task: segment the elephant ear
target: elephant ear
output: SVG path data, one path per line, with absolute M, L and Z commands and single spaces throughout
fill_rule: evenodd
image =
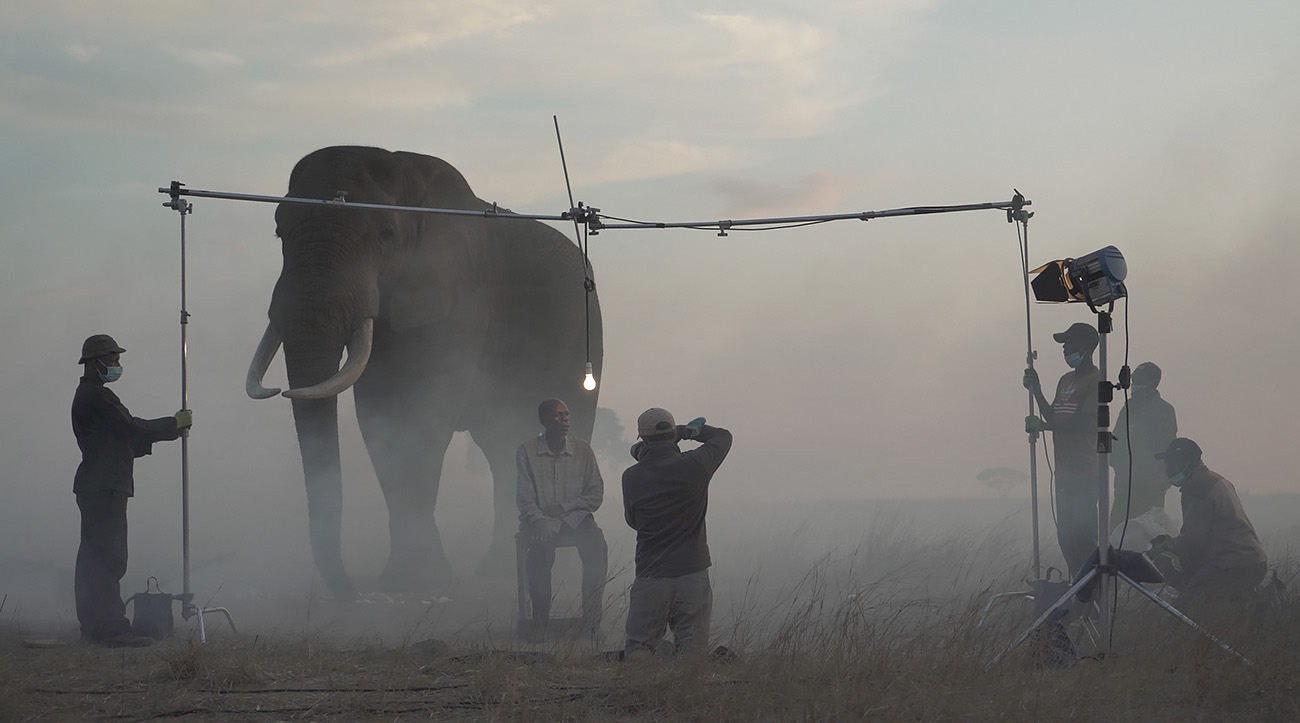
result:
M 469 323 L 481 311 L 483 290 L 479 273 L 480 257 L 485 252 L 484 220 L 480 218 L 438 214 L 408 214 L 396 219 L 394 246 L 397 250 L 397 264 L 392 274 L 393 284 L 387 297 L 389 324 L 394 331 L 404 331 L 449 320 L 458 325 Z M 403 201 L 420 207 L 477 210 L 485 207 L 456 169 L 441 159 L 414 153 L 398 152 L 393 154 L 399 164 Z
M 463 323 L 479 304 L 482 290 L 477 282 L 474 226 L 484 222 L 445 216 L 424 216 L 416 223 L 413 238 L 405 240 L 404 262 L 398 271 L 387 301 L 389 325 L 393 331 L 399 332 L 446 321 L 456 315 L 456 323 Z

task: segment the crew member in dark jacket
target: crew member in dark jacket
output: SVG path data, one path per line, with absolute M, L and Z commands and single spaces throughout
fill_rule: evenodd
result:
M 662 408 L 649 408 L 638 419 L 638 441 L 631 451 L 637 463 L 623 472 L 622 484 L 625 520 L 637 533 L 634 582 L 631 588 L 626 630 L 625 656 L 644 651 L 655 653 L 662 644 L 666 628 L 671 628 L 674 636 L 672 652 L 678 653 L 701 648 L 708 640 L 712 600 L 708 569 L 711 565 L 705 526 L 710 481 L 730 450 L 733 435 L 725 429 L 706 425 L 703 417 L 678 427 L 671 414 Z M 682 453 L 678 446 L 679 439 L 698 441 L 702 446 Z
M 1168 579 L 1180 592 L 1180 599 L 1216 605 L 1248 602 L 1267 572 L 1267 556 L 1232 484 L 1222 476 L 1208 469 L 1202 461 L 1202 451 L 1195 441 L 1182 437 L 1174 439 L 1165 451 L 1155 455 L 1164 461 L 1170 484 L 1180 489 L 1183 524 L 1178 538 L 1163 536 L 1154 540 L 1151 555 Z
M 76 561 L 75 578 L 76 607 L 83 641 L 111 647 L 138 647 L 154 643 L 151 638 L 133 635 L 120 592 L 120 581 L 127 568 L 127 500 L 134 495 L 133 458 L 151 454 L 153 442 L 177 439 L 192 423 L 192 412 L 181 409 L 174 416 L 148 420 L 133 417 L 116 395 L 105 386 L 121 377 L 120 355 L 125 351 L 108 335 L 99 334 L 84 340 L 80 362 L 85 367 L 71 409 L 72 426 L 83 457 L 74 480 L 74 491 L 81 514 L 81 540 Z
M 1131 376 L 1132 396 L 1119 413 L 1114 426 L 1115 439 L 1109 462 L 1114 471 L 1114 500 L 1109 519 L 1113 529 L 1156 508 L 1163 510 L 1169 482 L 1156 455 L 1165 450 L 1177 434 L 1176 414 L 1173 406 L 1163 398 L 1157 388 L 1162 376 L 1161 368 L 1151 362 L 1144 362 L 1134 369 Z

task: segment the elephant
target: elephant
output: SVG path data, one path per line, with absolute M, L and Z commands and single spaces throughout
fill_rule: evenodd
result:
M 591 269 L 579 247 L 559 231 L 539 221 L 497 217 L 496 207 L 477 198 L 460 172 L 444 160 L 421 154 L 355 146 L 334 146 L 308 153 L 292 169 L 286 198 L 343 199 L 339 204 L 278 203 L 275 217 L 284 263 L 270 299 L 268 325 L 248 367 L 247 394 L 259 400 L 282 392 L 261 385 L 267 369 L 283 347 L 288 385 L 306 485 L 311 548 L 318 572 L 336 598 L 352 598 L 357 590 L 343 565 L 341 550 L 342 491 L 337 396 L 351 387 L 360 431 L 387 505 L 390 549 L 377 586 L 384 591 L 429 591 L 449 584 L 453 576 L 434 517 L 445 452 L 454 432 L 467 431 L 490 465 L 494 492 L 494 531 L 480 572 L 514 569 L 516 446 L 538 432 L 536 409 L 542 399 L 563 398 L 572 412 L 571 434 L 590 440 L 598 394 L 582 388 L 587 360 L 599 379 L 602 357 L 601 317 Z M 351 203 L 467 210 L 485 213 L 459 215 L 346 207 Z

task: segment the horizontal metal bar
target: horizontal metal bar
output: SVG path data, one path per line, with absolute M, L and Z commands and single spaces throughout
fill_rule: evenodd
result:
M 923 206 L 854 213 L 805 216 L 691 222 L 637 222 L 601 224 L 601 229 L 695 228 L 709 229 L 713 228 L 726 229 L 741 226 L 770 225 L 778 225 L 845 220 L 870 220 L 876 218 L 923 215 L 976 210 L 1011 209 L 1017 205 L 1014 201 L 1006 201 L 946 206 Z M 1031 201 L 1025 200 L 1022 205 L 1030 205 Z
M 658 229 L 675 228 L 727 230 L 738 227 L 804 224 L 845 220 L 867 220 L 890 217 L 925 215 L 977 210 L 1011 210 L 1032 204 L 1029 200 L 1014 199 L 1005 201 L 942 206 L 921 206 L 854 213 L 688 222 L 637 222 L 605 223 L 597 210 L 579 206 L 577 218 L 578 222 L 589 224 L 592 232 L 607 229 Z M 479 211 L 351 202 L 342 197 L 331 200 L 259 195 L 190 189 L 174 182 L 171 188 L 158 188 L 159 193 L 175 196 L 185 196 L 281 204 L 288 203 L 343 208 L 427 213 L 509 219 L 571 222 L 576 219 L 573 211 L 557 215 L 523 214 L 499 210 L 495 204 L 490 208 Z
M 176 191 L 177 195 L 232 200 L 282 204 L 281 203 L 373 210 L 400 211 L 498 218 L 558 221 L 571 221 L 569 214 L 552 215 L 520 214 L 497 209 L 495 204 L 490 208 L 479 211 L 460 209 L 448 209 L 354 202 L 343 199 L 324 200 L 279 196 L 271 196 L 200 190 L 181 187 Z M 170 188 L 158 188 L 159 193 L 171 195 L 174 191 Z

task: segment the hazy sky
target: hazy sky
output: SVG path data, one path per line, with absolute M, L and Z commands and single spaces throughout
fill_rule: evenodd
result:
M 137 416 L 169 415 L 180 403 L 179 220 L 155 190 L 175 179 L 201 189 L 281 195 L 296 159 L 325 144 L 364 144 L 438 155 L 460 168 L 479 196 L 524 212 L 559 213 L 568 207 L 551 116 L 559 116 L 575 198 L 619 217 L 673 221 L 826 213 L 1006 200 L 1016 187 L 1032 200 L 1031 264 L 1117 245 L 1129 260 L 1130 309 L 1120 305 L 1110 346 L 1112 379 L 1123 357 L 1159 363 L 1183 433 L 1201 442 L 1208 463 L 1249 493 L 1293 491 L 1296 390 L 1288 381 L 1300 346 L 1289 273 L 1300 264 L 1295 169 L 1300 167 L 1300 6 L 1293 2 L 1062 3 L 770 0 L 742 3 L 489 1 L 483 2 L 156 3 L 37 2 L 7 7 L 0 30 L 0 368 L 4 368 L 0 471 L 6 493 L 0 542 L 21 548 L 76 544 L 71 482 L 78 458 L 68 419 L 81 340 L 108 331 L 128 349 L 117 391 Z M 991 466 L 1027 470 L 1024 299 L 1016 232 L 999 211 L 985 211 L 770 232 L 608 231 L 590 240 L 607 333 L 601 400 L 629 425 L 649 405 L 732 428 L 737 440 L 714 494 L 773 499 L 991 495 L 975 476 Z M 243 395 L 243 374 L 260 335 L 280 259 L 270 205 L 199 199 L 189 220 L 190 400 L 197 417 L 191 448 L 198 533 L 288 519 L 306 535 L 301 476 L 287 399 L 254 403 Z M 177 516 L 179 445 L 165 445 L 138 466 L 133 529 Z M 1048 334 L 1092 317 L 1084 306 L 1034 306 L 1032 332 L 1046 386 L 1066 369 Z M 353 424 L 345 428 L 350 505 L 374 510 L 378 493 Z M 447 480 L 451 503 L 488 495 Z

